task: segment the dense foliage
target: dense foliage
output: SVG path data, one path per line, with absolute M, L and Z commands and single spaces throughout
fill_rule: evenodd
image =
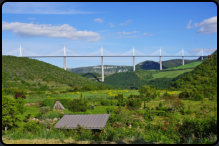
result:
M 8 97 L 8 96 L 3 94 L 2 99 L 2 129 L 6 129 L 5 130 L 9 129 L 13 127 L 17 127 L 18 125 L 19 120 L 20 122 L 20 116 L 18 115 L 23 113 L 25 109 L 24 104 L 24 99 L 21 98 L 15 99 L 12 97 Z
M 48 91 L 54 92 L 61 89 L 62 89 L 64 93 L 66 91 L 73 90 L 71 91 L 92 90 L 105 89 L 106 87 L 100 83 L 97 83 L 93 81 L 88 80 L 77 74 L 66 71 L 60 68 L 50 64 L 40 61 L 23 57 L 3 56 L 2 57 L 2 86 L 3 90 L 9 94 L 9 93 L 14 94 L 17 92 L 30 92 L 39 94 L 41 93 L 42 94 Z
M 162 65 L 167 68 L 171 68 L 179 66 L 183 65 L 182 64 L 182 59 L 174 59 L 170 60 L 164 61 L 163 60 Z M 198 60 L 186 60 L 185 58 L 184 63 L 184 64 L 193 63 L 191 62 L 195 62 Z
M 189 72 L 198 65 L 201 63 L 199 62 L 197 63 L 195 62 L 188 64 L 174 68 L 170 68 L 162 70 L 138 70 L 134 72 L 127 72 L 117 73 L 112 75 L 106 76 L 104 83 L 105 85 L 109 85 L 113 86 L 117 88 L 126 89 L 137 89 L 144 85 L 154 86 L 154 87 L 162 89 L 166 89 L 170 87 L 171 87 L 172 80 L 178 76 L 186 72 Z
M 22 64 L 14 68 L 8 67 L 4 63 L 3 77 L 6 77 L 2 83 L 2 137 L 3 141 L 22 140 L 36 140 L 39 144 L 41 139 L 50 140 L 58 140 L 59 143 L 75 143 L 79 141 L 85 141 L 91 143 L 121 143 L 146 144 L 151 143 L 155 144 L 159 143 L 172 144 L 188 144 L 192 143 L 201 144 L 212 144 L 216 142 L 217 138 L 217 105 L 216 100 L 217 90 L 217 58 L 216 53 L 211 58 L 207 59 L 200 65 L 190 73 L 184 73 L 191 71 L 191 66 L 197 66 L 197 63 L 189 64 L 184 66 L 161 71 L 153 70 L 147 71 L 141 70 L 134 72 L 118 73 L 119 78 L 111 78 L 111 84 L 115 84 L 116 88 L 121 87 L 134 88 L 138 87 L 138 90 L 98 90 L 106 88 L 101 84 L 89 81 L 82 77 L 63 70 L 31 59 L 11 57 L 12 62 L 8 61 L 9 65 L 16 61 Z M 80 126 L 76 129 L 58 129 L 54 127 L 58 120 L 67 114 L 106 114 L 110 114 L 109 118 L 104 129 L 98 130 L 90 130 Z M 146 85 L 156 79 L 160 81 L 164 87 L 173 77 L 177 77 L 179 74 L 183 74 L 174 84 L 175 91 L 166 89 L 162 90 Z M 54 110 L 53 107 L 57 99 L 66 108 L 63 110 Z M 38 94 L 28 94 L 36 90 Z M 69 81 L 65 81 L 64 76 L 66 76 Z M 167 79 L 162 82 L 162 77 Z M 23 63 L 27 67 L 27 68 L 23 67 Z M 45 73 L 41 68 L 46 70 Z M 30 78 L 33 74 L 33 79 Z M 74 140 L 73 142 L 68 140 Z
M 217 52 L 216 52 L 208 58 L 204 60 L 202 64 L 198 65 L 193 71 L 183 74 L 175 79 L 176 80 L 173 84 L 173 88 L 174 87 L 178 89 L 182 89 L 183 91 L 179 96 L 181 97 L 179 98 L 198 100 L 202 100 L 203 98 L 216 99 L 217 97 Z
M 143 70 L 159 70 L 160 68 L 160 64 L 158 62 L 150 61 L 145 61 L 143 62 L 142 62 L 136 65 L 136 70 L 142 69 Z M 166 69 L 166 67 L 162 66 L 163 69 Z

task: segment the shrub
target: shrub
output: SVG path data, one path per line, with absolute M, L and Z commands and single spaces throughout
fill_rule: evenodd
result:
M 23 98 L 17 98 L 16 100 L 15 98 L 16 103 L 16 107 L 19 113 L 23 114 L 25 110 L 24 103 L 25 105 L 25 102 Z
M 104 100 L 101 100 L 100 104 L 103 106 L 110 106 L 111 105 L 111 101 L 107 99 L 102 99 Z
M 157 94 L 155 89 L 149 86 L 142 86 L 142 87 L 138 89 L 140 90 L 138 90 L 140 94 L 140 98 L 144 101 L 144 109 L 146 108 L 146 103 L 145 102 L 149 102 L 150 101 L 158 96 L 158 94 Z
M 16 101 L 15 99 L 11 97 L 3 96 L 2 99 L 2 129 L 6 128 L 7 127 L 9 129 L 13 127 L 19 126 L 18 125 L 19 120 L 20 122 L 19 112 L 17 108 Z
M 182 124 L 179 128 L 178 130 L 181 136 L 182 142 L 186 142 L 188 139 L 192 137 L 192 141 L 198 143 L 200 139 L 208 138 L 209 137 L 213 134 L 213 135 L 217 135 L 217 117 L 208 117 L 210 118 L 200 119 L 185 119 Z
M 203 100 L 204 97 L 202 93 L 197 90 L 196 88 L 193 88 L 189 90 L 187 89 L 183 90 L 179 95 L 179 98 L 193 100 L 199 101 L 197 100 Z
M 42 108 L 41 106 L 39 110 L 41 114 L 44 114 L 50 111 L 50 107 L 46 106 L 43 106 Z
M 118 100 L 117 105 L 118 106 L 125 106 L 125 102 L 124 99 L 123 94 L 117 94 L 119 95 L 115 96 L 116 97 L 114 98 Z
M 45 114 L 45 118 L 52 119 L 56 118 L 60 118 L 63 117 L 63 114 L 59 113 L 55 111 L 51 111 Z
M 109 114 L 115 113 L 115 109 L 110 107 L 108 108 L 106 108 L 106 112 Z
M 54 105 L 56 101 L 56 99 L 52 98 L 54 99 L 44 99 L 42 103 L 42 106 L 46 106 L 52 108 L 53 108 Z
M 141 101 L 139 97 L 140 96 L 134 95 L 130 95 L 127 100 L 126 103 L 127 107 L 134 109 L 137 109 L 141 107 Z
M 93 138 L 93 136 L 91 130 L 88 130 L 83 127 L 82 127 L 78 125 L 77 130 L 76 128 L 77 133 L 76 131 L 77 135 L 76 139 L 79 140 L 92 140 Z
M 36 122 L 32 121 L 29 122 L 24 124 L 24 132 L 30 132 L 36 134 L 40 131 L 40 127 Z
M 87 102 L 83 101 L 85 100 L 78 99 L 74 99 L 70 101 L 69 104 L 69 110 L 73 112 L 85 112 L 86 111 L 88 106 L 87 107 Z

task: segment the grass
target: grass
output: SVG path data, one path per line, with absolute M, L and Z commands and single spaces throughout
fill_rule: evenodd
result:
M 183 100 L 182 101 L 185 106 L 185 111 L 188 111 L 190 107 L 190 113 L 182 114 L 178 112 L 173 113 L 169 113 L 174 117 L 174 119 L 181 121 L 186 118 L 197 118 L 197 115 L 216 116 L 217 104 L 215 101 L 207 100 L 209 99 L 204 99 L 203 101 L 199 101 Z M 112 142 L 102 141 L 103 142 L 93 141 L 75 141 L 74 139 L 67 137 L 63 137 L 63 139 L 62 140 L 53 138 L 53 136 L 48 137 L 48 139 L 42 139 L 43 136 L 37 137 L 30 140 L 31 139 L 25 139 L 29 137 L 25 137 L 17 140 L 13 139 L 8 139 L 10 138 L 5 135 L 3 137 L 3 142 L 7 144 L 20 144 L 18 143 L 27 144 L 36 144 L 34 143 L 41 144 L 73 144 L 73 143 L 77 144 L 106 143 L 117 143 L 116 141 Z M 117 94 L 121 93 L 125 95 L 125 98 L 132 94 L 138 94 L 138 90 L 105 90 L 101 91 L 97 91 L 77 92 L 73 92 L 60 94 L 55 96 L 54 94 L 49 95 L 54 97 L 52 98 L 78 98 L 82 93 L 87 99 L 89 102 L 101 100 L 100 99 L 97 95 L 101 95 L 104 97 L 101 99 L 106 99 L 110 100 L 111 96 L 108 95 L 111 94 Z M 93 108 L 95 109 L 89 109 L 85 112 L 72 112 L 67 109 L 66 109 L 61 113 L 66 114 L 106 114 L 107 112 L 106 108 L 115 109 L 119 107 L 117 106 L 102 106 L 98 104 Z M 144 114 L 143 115 L 139 115 L 137 114 L 138 118 L 142 122 L 146 124 L 150 124 L 156 126 L 164 125 L 167 120 L 168 122 L 169 118 L 170 117 L 163 116 L 159 116 L 155 115 L 152 121 L 145 121 L 144 118 Z M 162 95 L 166 92 L 170 94 L 176 94 L 176 95 L 180 93 L 180 91 L 173 91 L 159 90 L 161 97 L 158 97 L 151 101 L 145 104 L 151 109 L 154 109 L 151 111 L 156 111 L 156 107 L 158 107 L 160 102 L 165 103 L 164 99 L 162 99 Z M 28 106 L 26 106 L 26 112 L 22 115 L 23 119 L 26 114 L 32 114 L 33 117 L 37 115 L 39 113 L 39 109 L 40 107 L 36 105 Z M 145 113 L 145 109 L 143 109 L 143 102 L 142 104 L 142 108 L 137 110 L 138 112 L 136 113 L 141 113 Z M 42 96 L 38 96 L 37 102 L 38 101 L 43 100 L 49 97 Z M 32 100 L 33 97 L 27 97 L 27 101 L 35 101 L 37 100 Z M 45 135 L 50 134 L 48 130 Z M 205 108 L 206 106 L 206 110 L 204 110 L 200 108 Z M 132 143 L 127 141 L 123 143 Z M 56 137 L 56 134 L 54 134 L 54 137 Z M 57 111 L 52 111 L 55 112 Z
M 173 70 L 169 71 L 164 70 L 157 73 L 153 74 L 153 79 L 160 78 L 174 78 L 182 74 L 193 70 L 191 69 L 187 69 L 183 70 L 175 70 L 171 71 Z
M 162 89 L 167 88 L 169 88 L 171 85 L 172 80 L 180 75 L 191 71 L 197 66 L 203 62 L 201 61 L 198 61 L 190 63 L 176 67 L 160 70 L 138 70 L 134 72 L 125 72 L 113 74 L 106 77 L 105 80 L 104 84 L 110 85 L 114 86 L 118 88 L 127 88 L 131 89 L 134 88 L 138 88 L 144 85 L 146 85 L 155 86 Z
M 195 62 L 194 62 L 183 65 L 176 67 L 165 69 L 168 70 L 172 70 L 183 69 L 194 68 L 202 63 L 202 61 L 197 61 Z

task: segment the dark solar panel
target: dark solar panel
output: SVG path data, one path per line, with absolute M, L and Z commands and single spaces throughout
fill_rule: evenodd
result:
M 76 129 L 78 125 L 79 125 L 85 128 L 86 129 L 102 129 L 104 128 L 109 117 L 109 114 L 94 114 L 92 115 L 64 115 L 58 122 L 55 126 L 55 128 L 72 129 Z

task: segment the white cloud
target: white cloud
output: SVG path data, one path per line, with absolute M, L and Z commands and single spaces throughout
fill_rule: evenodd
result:
M 122 31 L 124 32 L 117 32 L 118 34 L 125 35 L 129 35 L 137 33 L 137 31 L 132 31 L 128 32 Z
M 192 21 L 191 19 L 187 25 L 187 27 L 188 29 L 193 28 L 198 28 L 200 29 L 196 32 L 201 33 L 206 33 L 204 34 L 211 33 L 216 33 L 217 31 L 217 16 L 216 16 L 206 19 L 199 23 L 194 23 L 196 24 L 192 25 Z
M 77 4 L 74 3 L 74 4 L 69 5 L 67 4 L 69 7 L 67 7 L 66 8 L 66 3 L 62 3 L 46 2 L 5 2 L 2 8 L 2 13 L 5 14 L 58 14 L 62 15 L 75 14 L 94 14 L 94 12 L 85 11 L 76 9 Z
M 117 32 L 118 35 L 119 33 L 119 37 L 117 38 L 134 38 L 138 37 L 136 33 L 138 32 L 136 31 L 131 31 L 129 32 L 123 31 L 121 32 Z
M 10 23 L 6 22 L 2 22 L 2 30 L 9 30 L 19 35 L 26 36 L 40 36 L 58 38 L 63 38 L 75 40 L 82 39 L 84 39 L 88 41 L 97 41 L 100 39 L 100 35 L 98 33 L 90 31 L 81 31 L 77 30 L 71 26 L 67 24 L 59 25 L 60 26 L 55 26 L 48 24 L 36 24 L 30 23 L 12 22 Z
M 192 20 L 190 20 L 187 25 L 186 28 L 188 29 L 192 28 L 191 23 L 192 25 Z
M 116 26 L 112 23 L 109 23 L 110 27 L 113 28 Z
M 143 36 L 154 36 L 154 34 L 152 33 L 143 33 Z
M 97 23 L 103 23 L 103 19 L 99 18 L 97 18 L 93 20 Z
M 198 24 L 196 24 L 196 27 L 200 27 L 199 31 L 197 32 L 202 33 L 216 33 L 217 31 L 217 16 L 215 16 L 208 19 L 205 19 L 205 20 Z
M 124 22 L 120 23 L 120 26 L 125 26 L 131 23 L 132 21 L 133 20 L 129 19 Z

